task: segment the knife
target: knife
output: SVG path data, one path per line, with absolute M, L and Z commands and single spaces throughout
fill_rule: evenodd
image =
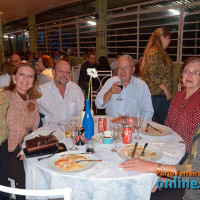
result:
M 136 141 L 134 149 L 131 156 L 133 159 L 138 145 L 138 141 L 137 143 Z
M 77 160 L 76 163 L 83 162 L 81 161 L 85 161 L 88 162 L 86 161 L 93 162 L 101 162 L 103 160 Z
M 158 129 L 154 127 L 148 123 L 148 127 L 149 126 L 155 130 L 161 133 L 162 132 Z
M 70 155 L 74 155 L 85 154 L 87 155 L 88 154 L 94 154 L 92 153 L 88 152 L 90 153 L 81 153 L 69 154 L 64 154 L 60 156 L 63 157 Z

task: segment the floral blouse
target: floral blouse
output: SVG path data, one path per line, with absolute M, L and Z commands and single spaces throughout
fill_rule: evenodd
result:
M 164 91 L 159 87 L 161 84 L 165 84 L 172 93 L 173 85 L 173 66 L 172 61 L 170 64 L 166 65 L 163 63 L 161 55 L 158 51 L 152 50 L 150 50 L 147 55 L 144 61 L 145 62 L 145 66 L 143 75 L 143 79 L 147 84 L 149 88 L 152 95 L 165 95 Z M 168 57 L 167 53 L 166 56 Z

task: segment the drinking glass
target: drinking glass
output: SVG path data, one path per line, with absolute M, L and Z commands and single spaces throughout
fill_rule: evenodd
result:
M 69 149 L 72 151 L 77 151 L 78 149 L 79 148 L 75 147 L 75 142 L 78 134 L 78 130 L 77 129 L 73 131 L 70 133 L 70 136 L 72 140 L 73 144 L 72 148 Z
M 121 88 L 121 91 L 123 89 L 123 85 L 121 81 L 119 81 L 118 83 L 119 85 L 117 86 Z M 121 92 L 120 92 L 116 100 L 120 101 L 124 100 L 121 98 Z
M 140 140 L 143 138 L 139 136 L 140 129 L 141 129 L 143 124 L 144 118 L 144 117 L 138 114 L 135 118 L 135 122 L 136 136 L 133 138 L 136 140 Z
M 122 125 L 117 123 L 111 123 L 110 128 L 110 129 L 112 133 L 113 140 L 115 145 L 114 148 L 118 149 L 117 148 L 117 144 L 116 146 L 117 141 L 119 141 L 121 139 L 122 135 Z
M 86 147 L 86 151 L 87 153 L 91 153 L 91 154 L 95 153 L 94 146 L 95 148 L 95 144 L 93 139 L 86 139 L 85 142 Z
M 127 112 L 119 112 L 118 114 L 119 116 L 120 122 L 123 126 L 124 125 L 126 124 L 126 120 L 129 116 L 129 113 Z
M 70 137 L 70 133 L 72 128 L 71 123 L 70 125 L 69 121 L 67 121 L 64 127 L 65 133 L 66 138 L 69 138 Z

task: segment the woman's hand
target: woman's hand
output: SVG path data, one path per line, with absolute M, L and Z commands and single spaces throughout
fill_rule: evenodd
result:
M 165 84 L 161 84 L 160 87 L 164 92 L 166 96 L 166 100 L 170 100 L 172 98 L 172 94 L 169 90 L 167 86 Z
M 129 171 L 131 170 L 140 172 L 145 173 L 156 173 L 157 164 L 159 163 L 151 162 L 139 159 L 138 158 L 136 159 L 132 158 L 134 159 L 130 159 L 124 162 L 120 163 L 119 167 L 125 169 L 123 170 Z
M 22 153 L 22 150 L 19 150 L 21 151 L 17 154 L 17 158 L 20 160 L 23 160 L 24 157 Z

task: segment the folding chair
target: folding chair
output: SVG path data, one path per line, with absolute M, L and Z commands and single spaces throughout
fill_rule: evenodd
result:
M 70 200 L 72 199 L 71 196 L 72 189 L 70 188 L 59 189 L 51 190 L 30 190 L 14 188 L 9 187 L 0 185 L 0 191 L 4 192 L 4 193 L 20 195 L 30 197 L 38 197 L 34 199 L 44 199 L 45 196 L 46 197 L 50 197 L 54 196 L 53 200 L 54 199 L 59 199 L 62 197 L 63 200 Z M 43 198 L 37 198 L 39 197 L 43 197 Z M 51 199 L 53 198 L 49 198 Z

